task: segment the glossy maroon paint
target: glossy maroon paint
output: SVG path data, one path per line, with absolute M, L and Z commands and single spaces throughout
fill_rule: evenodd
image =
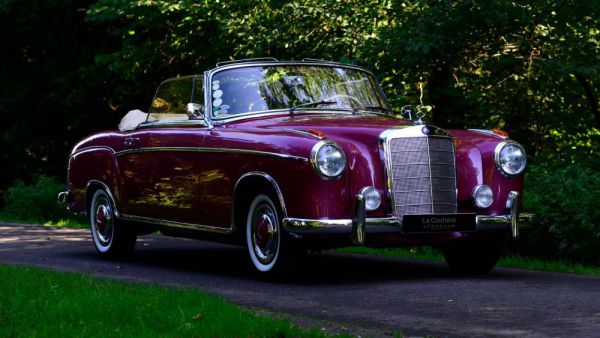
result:
M 314 219 L 349 219 L 353 217 L 354 197 L 364 186 L 375 186 L 383 195 L 382 206 L 377 210 L 368 213 L 367 217 L 392 217 L 390 201 L 387 191 L 383 155 L 379 139 L 380 134 L 387 129 L 413 123 L 386 116 L 335 114 L 305 114 L 297 113 L 293 117 L 287 114 L 251 118 L 216 126 L 212 129 L 200 126 L 144 128 L 129 132 L 107 131 L 90 136 L 75 146 L 69 161 L 68 189 L 73 192 L 70 209 L 79 212 L 86 212 L 86 187 L 90 181 L 101 181 L 112 191 L 120 214 L 202 225 L 226 229 L 233 225 L 232 210 L 236 183 L 245 173 L 258 172 L 267 174 L 274 179 L 281 191 L 288 217 Z M 494 148 L 504 139 L 475 132 L 460 130 L 449 130 L 455 146 L 459 212 L 475 212 L 479 214 L 496 215 L 507 214 L 506 200 L 510 191 L 522 192 L 523 177 L 506 178 L 496 170 L 494 162 Z M 243 153 L 221 152 L 220 149 L 258 151 L 299 157 L 309 159 L 311 150 L 320 139 L 298 131 L 316 130 L 341 146 L 347 156 L 347 168 L 339 179 L 325 180 L 318 176 L 309 161 Z M 471 198 L 474 187 L 481 184 L 488 184 L 495 193 L 494 204 L 485 210 L 476 209 Z M 391 234 L 386 238 L 398 242 L 412 243 L 436 239 L 441 241 L 467 236 L 456 233 L 416 237 Z M 163 150 L 164 148 L 204 149 L 200 151 Z M 134 151 L 161 147 L 163 151 Z M 126 139 L 136 139 L 135 145 L 127 145 Z

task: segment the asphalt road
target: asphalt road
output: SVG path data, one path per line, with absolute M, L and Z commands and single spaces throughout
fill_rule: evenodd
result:
M 67 271 L 76 271 L 104 277 L 166 285 L 197 287 L 219 295 L 239 305 L 288 314 L 302 325 L 319 325 L 330 331 L 371 336 L 384 336 L 399 332 L 407 335 L 458 336 L 547 336 L 600 337 L 600 278 L 502 268 L 497 268 L 488 276 L 468 278 L 453 276 L 444 264 L 412 260 L 329 253 L 309 256 L 297 277 L 287 280 L 272 282 L 261 280 L 252 274 L 243 249 L 199 241 L 172 238 L 161 236 L 140 237 L 134 258 L 126 261 L 110 262 L 98 259 L 87 230 L 12 225 L 0 222 L 0 263 L 32 265 Z

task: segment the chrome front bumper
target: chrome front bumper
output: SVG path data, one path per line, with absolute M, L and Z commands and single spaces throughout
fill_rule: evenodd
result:
M 378 218 L 365 218 L 366 213 L 364 205 L 364 198 L 361 194 L 357 194 L 354 215 L 353 219 L 312 219 L 284 218 L 283 223 L 284 228 L 289 232 L 298 234 L 307 233 L 322 233 L 351 234 L 353 243 L 359 245 L 363 245 L 365 241 L 366 232 L 377 233 L 402 232 L 402 220 L 396 217 Z M 506 230 L 510 229 L 513 238 L 518 238 L 520 225 L 527 223 L 534 217 L 529 213 L 521 213 L 519 203 L 519 192 L 511 191 L 507 200 L 506 204 L 509 214 L 492 216 L 482 215 L 476 215 L 476 231 L 487 230 Z

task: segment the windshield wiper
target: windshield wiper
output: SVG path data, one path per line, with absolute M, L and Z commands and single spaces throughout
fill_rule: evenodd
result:
M 296 109 L 303 107 L 309 107 L 323 105 L 329 105 L 337 103 L 334 101 L 319 100 L 321 101 L 317 101 L 309 102 L 301 104 L 291 107 L 289 111 L 290 115 L 293 115 Z

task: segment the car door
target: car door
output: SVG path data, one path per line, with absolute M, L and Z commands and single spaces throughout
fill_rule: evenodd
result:
M 124 212 L 126 217 L 152 223 L 171 223 L 200 224 L 199 202 L 202 195 L 203 180 L 202 165 L 206 155 L 201 151 L 208 126 L 202 119 L 190 119 L 185 106 L 191 102 L 203 104 L 202 77 L 191 76 L 172 79 L 163 82 L 158 89 L 148 114 L 148 121 L 124 137 L 124 142 L 128 142 L 126 150 L 118 154 L 122 178 L 122 196 L 125 207 Z

